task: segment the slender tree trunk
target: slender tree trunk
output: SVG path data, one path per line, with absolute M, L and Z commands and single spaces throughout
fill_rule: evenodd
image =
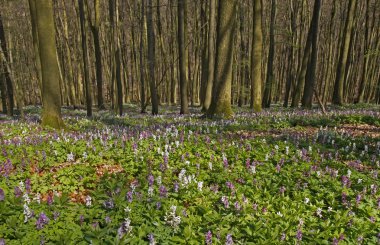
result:
M 84 79 L 85 88 L 86 102 L 87 116 L 90 117 L 92 116 L 92 103 L 91 90 L 89 74 L 88 55 L 87 45 L 86 24 L 86 18 L 87 12 L 84 5 L 84 0 L 78 0 L 79 2 L 80 25 L 81 29 L 82 54 L 83 63 Z
M 149 74 L 149 80 L 151 96 L 152 110 L 152 114 L 157 116 L 158 112 L 158 98 L 155 77 L 155 34 L 153 24 L 153 5 L 152 0 L 148 0 L 147 13 L 147 21 L 148 43 L 148 52 Z
M 7 66 L 6 61 L 9 60 L 8 54 L 6 37 L 5 36 L 1 13 L 0 14 L 0 46 L 2 50 L 3 58 L 4 59 L 0 59 L 0 63 L 2 64 L 4 72 L 3 77 L 4 75 L 6 89 L 5 90 L 7 94 L 7 109 L 5 110 L 9 116 L 13 116 L 14 112 L 14 94 L 13 83 L 11 79 L 10 72 L 6 67 Z
M 252 69 L 251 67 L 252 72 L 251 97 L 251 108 L 256 112 L 260 112 L 262 109 L 262 62 L 263 45 L 262 18 L 262 9 L 261 0 L 255 0 L 253 3 L 253 29 L 252 46 L 251 63 Z
M 308 74 L 307 79 L 305 83 L 304 92 L 302 102 L 303 107 L 305 107 L 311 109 L 312 107 L 314 89 L 316 77 L 317 62 L 318 54 L 318 42 L 319 28 L 319 24 L 321 5 L 321 0 L 315 0 L 314 6 L 313 15 L 311 26 L 312 36 L 312 47 L 310 65 L 310 70 Z
M 272 87 L 275 80 L 274 75 L 274 67 L 273 69 L 275 50 L 275 33 L 276 11 L 276 0 L 272 0 L 271 7 L 271 12 L 270 33 L 270 37 L 269 50 L 267 68 L 267 74 L 266 83 L 264 91 L 264 95 L 262 103 L 262 107 L 269 108 L 271 104 L 272 96 Z
M 94 24 L 91 28 L 93 34 L 95 53 L 96 72 L 97 92 L 97 100 L 98 108 L 101 109 L 105 109 L 104 100 L 103 86 L 102 69 L 103 69 L 102 64 L 102 55 L 100 43 L 99 30 L 101 21 L 100 20 L 101 15 L 100 8 L 100 0 L 94 0 L 94 11 L 95 19 Z
M 186 46 L 185 31 L 186 27 L 185 26 L 185 5 L 187 0 L 178 0 L 178 32 L 179 66 L 180 88 L 181 107 L 180 112 L 182 114 L 189 114 L 188 103 L 188 85 L 186 59 L 187 61 L 186 49 L 185 44 Z

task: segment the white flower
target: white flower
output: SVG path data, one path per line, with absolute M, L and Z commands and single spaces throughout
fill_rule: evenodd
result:
M 332 212 L 333 208 L 332 210 L 332 207 L 328 207 L 328 211 L 327 209 L 328 212 Z
M 86 196 L 85 201 L 85 205 L 88 207 L 92 206 L 92 198 L 90 196 Z
M 305 202 L 304 200 L 305 204 L 308 204 L 310 200 L 309 198 L 305 198 Z
M 19 183 L 19 187 L 22 192 L 26 191 L 25 190 L 25 187 L 23 182 L 21 180 Z
M 23 208 L 24 206 L 24 209 L 23 214 L 25 215 L 24 219 L 24 223 L 25 223 L 31 218 L 32 218 L 33 215 L 30 209 L 27 204 L 28 203 L 24 203 Z
M 322 218 L 322 209 L 320 208 L 318 208 L 316 212 L 317 216 L 321 218 Z
M 201 181 L 199 181 L 198 184 L 198 190 L 201 191 L 202 191 L 203 186 L 203 182 Z
M 26 204 L 30 204 L 30 199 L 27 193 L 24 193 L 23 196 L 24 201 Z
M 351 171 L 348 169 L 347 173 L 347 177 L 349 177 L 349 179 L 351 175 Z
M 285 148 L 286 152 L 286 156 L 287 155 L 289 154 L 289 146 L 286 146 Z
M 131 211 L 132 210 L 128 207 L 127 207 L 123 210 L 127 213 L 130 213 Z
M 70 154 L 67 154 L 67 162 L 73 162 L 74 160 L 74 155 L 71 151 Z
M 358 179 L 358 184 L 362 183 L 362 179 Z
M 171 209 L 171 212 L 167 213 L 166 214 L 164 218 L 165 222 L 175 229 L 178 229 L 178 227 L 181 222 L 181 218 L 180 216 L 176 216 L 176 212 L 177 206 L 173 205 L 172 205 L 170 209 Z
M 156 180 L 158 185 L 160 186 L 162 183 L 162 177 L 160 176 L 158 176 Z
M 281 217 L 283 217 L 283 215 L 280 211 L 276 213 L 278 214 L 277 215 Z
M 148 196 L 151 197 L 153 196 L 154 191 L 153 187 L 149 186 L 148 189 Z
M 211 171 L 213 168 L 213 166 L 211 162 L 209 162 L 208 166 Z
M 40 204 L 41 200 L 41 196 L 40 193 L 37 193 L 35 198 L 34 201 L 35 199 L 37 203 Z

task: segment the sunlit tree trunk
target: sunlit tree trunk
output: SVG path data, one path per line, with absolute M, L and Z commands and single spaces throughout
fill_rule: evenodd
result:
M 251 67 L 252 72 L 251 97 L 251 108 L 256 112 L 260 112 L 262 109 L 262 62 L 263 37 L 262 26 L 262 9 L 261 0 L 255 0 L 253 3 L 253 29 L 252 46 L 251 63 L 252 69 Z
M 37 25 L 39 53 L 41 62 L 42 86 L 42 99 L 43 103 L 42 118 L 42 126 L 49 126 L 55 128 L 63 128 L 64 124 L 61 117 L 61 101 L 60 97 L 59 74 L 57 59 L 57 52 L 55 40 L 55 32 L 53 14 L 52 0 L 35 0 L 35 4 L 37 12 L 36 19 Z
M 236 8 L 237 0 L 220 0 L 218 8 L 218 18 L 216 34 L 216 50 L 215 69 L 214 76 L 213 95 L 210 107 L 206 114 L 209 116 L 216 116 L 226 118 L 230 118 L 234 115 L 231 106 L 231 88 L 233 76 L 233 50 L 236 13 Z

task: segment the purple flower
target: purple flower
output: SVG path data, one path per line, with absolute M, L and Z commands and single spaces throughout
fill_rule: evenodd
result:
M 205 235 L 205 241 L 207 245 L 213 244 L 212 243 L 212 232 L 209 230 Z
M 221 197 L 221 202 L 224 204 L 225 208 L 229 208 L 229 204 L 228 197 L 224 196 Z
M 281 170 L 281 166 L 282 165 L 278 164 L 276 166 L 276 171 L 278 174 Z
M 110 199 L 106 201 L 103 203 L 103 206 L 107 209 L 113 209 L 114 207 L 114 203 L 112 199 Z
M 347 205 L 347 195 L 344 191 L 342 194 L 342 203 L 345 205 Z
M 111 221 L 111 218 L 108 216 L 105 217 L 105 222 L 108 223 L 112 222 Z
M 150 174 L 148 177 L 148 185 L 151 186 L 154 184 L 154 176 Z
M 0 238 L 0 245 L 5 245 L 5 240 L 2 238 Z
M 130 204 L 133 200 L 133 195 L 132 191 L 128 191 L 130 192 L 127 192 L 126 197 L 127 200 Z
M 302 231 L 299 229 L 298 228 L 296 235 L 297 240 L 300 241 L 302 240 Z
M 31 181 L 28 177 L 28 179 L 26 179 L 25 184 L 25 188 L 28 194 L 29 192 L 30 194 L 31 188 Z
M 165 186 L 161 185 L 159 188 L 160 197 L 164 198 L 167 197 L 167 190 Z
M 237 200 L 234 204 L 235 209 L 238 211 L 242 210 L 241 209 L 241 208 L 240 204 Z
M 174 184 L 174 192 L 176 192 L 176 194 L 179 190 L 179 183 L 176 181 Z
M 345 187 L 349 188 L 351 186 L 351 182 L 349 178 L 350 177 L 348 177 L 344 175 L 343 175 L 341 179 L 341 180 L 343 187 Z
M 284 186 L 281 186 L 279 190 L 280 194 L 284 194 L 284 193 L 286 189 Z
M 14 188 L 14 194 L 16 198 L 18 198 L 22 196 L 22 192 L 20 188 L 17 186 L 15 187 Z
M 161 202 L 157 202 L 156 204 L 156 208 L 158 211 L 161 207 Z
M 149 241 L 149 245 L 153 245 L 156 244 L 156 241 L 155 241 L 153 233 L 149 233 L 151 234 L 147 234 L 149 235 L 147 236 Z
M 80 225 L 82 225 L 84 221 L 84 216 L 82 215 L 80 215 L 79 219 Z
M 282 232 L 280 240 L 283 241 L 285 241 L 286 237 L 286 235 L 287 234 L 283 233 Z
M 233 245 L 234 243 L 232 237 L 232 235 L 231 234 L 227 234 L 226 239 L 226 243 L 224 244 L 229 245 Z
M 40 214 L 36 222 L 36 228 L 39 230 L 45 228 L 43 227 L 49 223 L 49 219 L 43 212 L 41 213 Z
M 97 222 L 93 222 L 91 226 L 95 229 L 98 227 L 99 223 L 96 221 Z
M 52 205 L 53 201 L 53 195 L 49 194 L 48 193 L 47 199 L 47 203 L 49 206 Z
M 359 205 L 362 198 L 361 194 L 358 194 L 356 198 L 356 204 Z
M 4 190 L 0 188 L 0 201 L 4 201 L 5 197 L 5 195 Z
M 334 237 L 332 244 L 334 245 L 338 245 L 339 243 L 339 239 L 335 238 Z

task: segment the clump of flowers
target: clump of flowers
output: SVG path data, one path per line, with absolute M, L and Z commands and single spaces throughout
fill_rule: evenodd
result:
M 36 222 L 36 228 L 39 230 L 45 228 L 43 227 L 49 223 L 49 219 L 43 212 L 41 213 L 40 214 Z
M 120 239 L 126 235 L 130 234 L 132 230 L 133 227 L 129 224 L 131 224 L 131 220 L 129 218 L 125 218 L 124 222 L 121 225 L 118 229 L 117 234 L 118 232 L 118 236 Z
M 170 209 L 171 211 L 165 215 L 164 219 L 166 222 L 168 224 L 176 230 L 179 226 L 181 222 L 181 217 L 176 215 L 176 211 L 177 207 L 178 206 L 172 205 Z

